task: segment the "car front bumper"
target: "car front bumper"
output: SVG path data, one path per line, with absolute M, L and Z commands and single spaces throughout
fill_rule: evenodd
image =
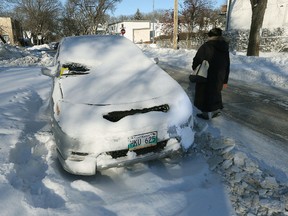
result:
M 58 157 L 60 162 L 65 170 L 70 173 L 78 175 L 84 175 L 86 176 L 95 175 L 97 170 L 99 171 L 115 167 L 121 167 L 152 160 L 163 158 L 173 155 L 182 153 L 182 149 L 180 144 L 177 139 L 173 138 L 168 140 L 166 145 L 162 151 L 156 152 L 147 153 L 147 154 L 136 155 L 136 153 L 132 151 L 128 151 L 127 155 L 123 157 L 116 158 L 112 158 L 111 156 L 106 154 L 102 154 L 96 157 L 91 156 L 93 155 L 83 156 L 78 156 L 69 157 L 65 160 L 62 156 L 58 150 Z

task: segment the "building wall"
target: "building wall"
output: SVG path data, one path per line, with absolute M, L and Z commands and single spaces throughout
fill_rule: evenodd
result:
M 151 38 L 149 37 L 151 36 L 150 33 L 151 32 L 150 29 L 134 29 L 134 34 L 133 36 L 134 40 L 133 42 L 135 43 L 150 42 Z
M 11 18 L 5 17 L 0 17 L 0 27 L 1 35 L 3 36 L 7 43 L 15 44 L 14 43 L 14 38 L 12 28 L 12 22 Z
M 149 37 L 148 42 L 150 39 L 150 21 L 123 21 L 125 22 L 121 22 L 112 24 L 109 25 L 108 30 L 110 34 L 121 34 L 121 29 L 124 28 L 126 32 L 123 36 L 134 42 L 137 43 L 142 40 L 143 41 L 147 41 L 147 37 Z
M 228 30 L 236 29 L 245 30 L 250 29 L 252 14 L 252 12 L 250 0 L 227 0 L 228 6 Z M 263 28 L 272 29 L 279 28 L 288 28 L 288 0 L 268 0 L 267 6 L 263 22 Z
M 3 36 L 7 43 L 14 45 L 19 42 L 17 41 L 22 38 L 21 28 L 19 22 L 16 21 L 9 17 L 0 17 L 0 32 L 2 36 Z

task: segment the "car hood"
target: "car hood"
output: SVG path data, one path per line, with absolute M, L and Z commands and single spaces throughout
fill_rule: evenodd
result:
M 141 59 L 141 62 L 135 62 L 125 66 L 120 64 L 118 67 L 109 67 L 109 65 L 101 65 L 95 68 L 90 69 L 89 74 L 83 75 L 76 75 L 58 78 L 62 93 L 62 100 L 72 103 L 77 104 L 109 105 L 133 103 L 141 101 L 145 101 L 158 98 L 179 91 L 183 91 L 182 87 L 165 72 L 149 59 L 145 60 Z

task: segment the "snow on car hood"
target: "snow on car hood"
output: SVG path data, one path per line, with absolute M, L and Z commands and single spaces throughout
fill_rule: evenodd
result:
M 60 80 L 63 94 L 63 99 L 72 103 L 81 104 L 114 104 L 133 103 L 139 101 L 144 101 L 163 96 L 168 95 L 176 91 L 182 91 L 182 89 L 176 82 L 157 66 L 152 63 L 144 65 L 142 60 L 142 64 L 138 65 L 133 64 L 129 67 L 120 66 L 116 68 L 105 67 L 101 67 L 91 70 L 91 74 L 83 75 L 69 76 Z M 165 82 L 165 85 L 160 84 Z
M 57 106 L 59 107 L 59 113 L 54 112 L 54 117 L 56 122 L 67 135 L 71 138 L 78 141 L 81 145 L 72 147 L 81 152 L 104 152 L 108 149 L 122 149 L 127 143 L 126 137 L 158 130 L 158 139 L 163 140 L 169 137 L 174 137 L 178 134 L 186 138 L 181 140 L 181 144 L 187 149 L 193 142 L 194 134 L 191 129 L 193 124 L 191 117 L 193 112 L 191 103 L 187 95 L 180 91 L 175 91 L 171 95 L 152 100 L 128 104 L 101 106 L 94 106 L 79 104 L 73 104 L 60 101 Z M 143 114 L 130 115 L 116 122 L 109 121 L 103 118 L 103 115 L 113 111 L 134 109 L 163 104 L 168 101 L 169 103 L 169 112 L 150 112 Z M 97 144 L 101 142 L 101 146 Z

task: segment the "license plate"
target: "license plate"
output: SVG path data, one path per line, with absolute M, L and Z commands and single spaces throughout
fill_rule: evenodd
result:
M 135 135 L 128 138 L 128 149 L 131 150 L 135 150 L 148 147 L 151 146 L 153 146 L 157 144 L 157 132 L 155 131 L 156 132 L 152 132 L 141 134 Z

